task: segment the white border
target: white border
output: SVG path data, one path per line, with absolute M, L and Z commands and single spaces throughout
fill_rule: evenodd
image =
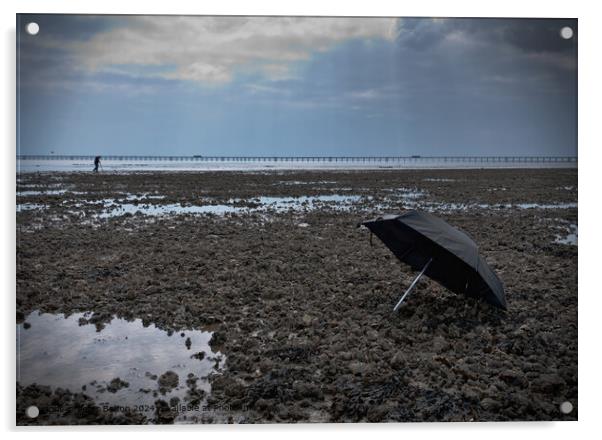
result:
M 303 438 L 321 433 L 362 439 L 373 432 L 378 436 L 402 436 L 428 438 L 499 439 L 517 436 L 544 436 L 548 439 L 588 438 L 601 431 L 598 410 L 600 406 L 599 349 L 601 332 L 598 325 L 602 293 L 596 279 L 600 240 L 596 227 L 599 223 L 600 179 L 595 178 L 600 173 L 602 141 L 600 133 L 600 104 L 602 100 L 599 83 L 602 77 L 600 49 L 602 21 L 594 2 L 506 0 L 494 3 L 463 0 L 398 2 L 380 0 L 356 1 L 297 0 L 288 2 L 274 0 L 191 2 L 178 0 L 127 2 L 123 0 L 100 0 L 76 2 L 67 0 L 7 0 L 0 2 L 2 27 L 3 51 L 1 124 L 4 137 L 4 154 L 0 162 L 2 189 L 2 261 L 0 267 L 4 284 L 4 356 L 1 366 L 5 383 L 1 414 L 3 428 L 14 431 L 14 344 L 15 228 L 15 12 L 92 13 L 279 15 L 333 15 L 511 17 L 575 17 L 579 19 L 579 230 L 580 234 L 579 289 L 579 423 L 431 424 L 377 425 L 273 425 L 261 426 L 169 428 L 117 428 L 120 437 L 129 436 L 132 431 L 144 431 L 143 435 L 158 438 L 167 435 L 208 435 L 228 438 L 237 434 L 252 438 L 278 437 Z M 50 438 L 81 436 L 101 438 L 107 435 L 107 429 L 84 428 L 29 430 L 27 436 L 38 433 Z

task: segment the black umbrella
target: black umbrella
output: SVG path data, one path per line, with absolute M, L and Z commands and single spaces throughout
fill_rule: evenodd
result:
M 496 307 L 506 309 L 506 301 L 502 283 L 493 271 L 479 254 L 477 245 L 465 232 L 453 227 L 441 219 L 428 213 L 413 210 L 400 215 L 389 215 L 362 223 L 373 233 L 403 262 L 410 265 L 414 270 L 422 270 L 398 302 L 394 309 L 395 312 L 408 294 L 416 284 L 422 275 L 426 275 L 453 292 L 481 298 Z

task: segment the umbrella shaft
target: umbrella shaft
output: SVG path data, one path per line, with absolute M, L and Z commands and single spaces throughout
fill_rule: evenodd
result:
M 425 265 L 422 270 L 415 279 L 395 306 L 393 310 L 395 312 L 396 312 L 406 297 L 415 286 L 419 280 L 423 275 L 432 261 L 432 257 Z

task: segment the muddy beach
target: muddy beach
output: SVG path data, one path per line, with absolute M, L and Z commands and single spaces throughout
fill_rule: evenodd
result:
M 137 387 L 127 376 L 95 378 L 114 402 L 126 391 L 153 407 L 142 410 L 130 404 L 103 408 L 88 381 L 77 388 L 45 382 L 41 372 L 33 383 L 24 375 L 17 384 L 17 424 L 356 422 L 558 420 L 577 420 L 577 171 L 572 169 L 500 170 L 425 170 L 162 173 L 29 173 L 17 175 L 17 335 L 35 331 L 38 317 L 52 315 L 73 322 L 73 332 L 91 330 L 86 337 L 101 338 L 114 326 L 140 322 L 139 328 L 151 327 L 185 351 L 185 360 L 211 363 L 192 373 L 168 361 L 140 374 L 148 385 Z M 410 209 L 426 209 L 469 233 L 479 245 L 481 253 L 503 281 L 509 308 L 504 313 L 477 300 L 458 296 L 424 278 L 397 315 L 392 307 L 415 275 L 357 223 L 374 217 Z M 40 409 L 39 417 L 30 418 L 25 413 L 32 404 Z M 202 407 L 190 417 L 180 416 L 192 404 Z M 574 409 L 566 415 L 558 408 L 568 400 Z M 203 338 L 186 342 L 191 332 L 204 332 Z M 146 335 L 140 352 L 154 345 Z M 130 350 L 136 350 L 135 334 L 130 335 Z M 181 386 L 177 402 L 169 393 Z

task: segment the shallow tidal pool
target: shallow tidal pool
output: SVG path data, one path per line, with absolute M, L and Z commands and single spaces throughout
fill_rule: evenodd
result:
M 87 322 L 92 313 L 81 313 L 69 315 L 32 312 L 16 328 L 17 358 L 17 380 L 23 387 L 34 383 L 88 394 L 100 407 L 113 406 L 128 409 L 135 409 L 145 414 L 149 420 L 153 419 L 155 402 L 160 399 L 178 408 L 177 422 L 195 421 L 203 415 L 205 399 L 212 389 L 207 379 L 210 374 L 219 372 L 225 358 L 221 353 L 212 351 L 209 344 L 213 332 L 190 330 L 170 334 L 154 325 L 144 326 L 140 319 L 129 321 L 114 317 L 110 323 L 98 326 Z

